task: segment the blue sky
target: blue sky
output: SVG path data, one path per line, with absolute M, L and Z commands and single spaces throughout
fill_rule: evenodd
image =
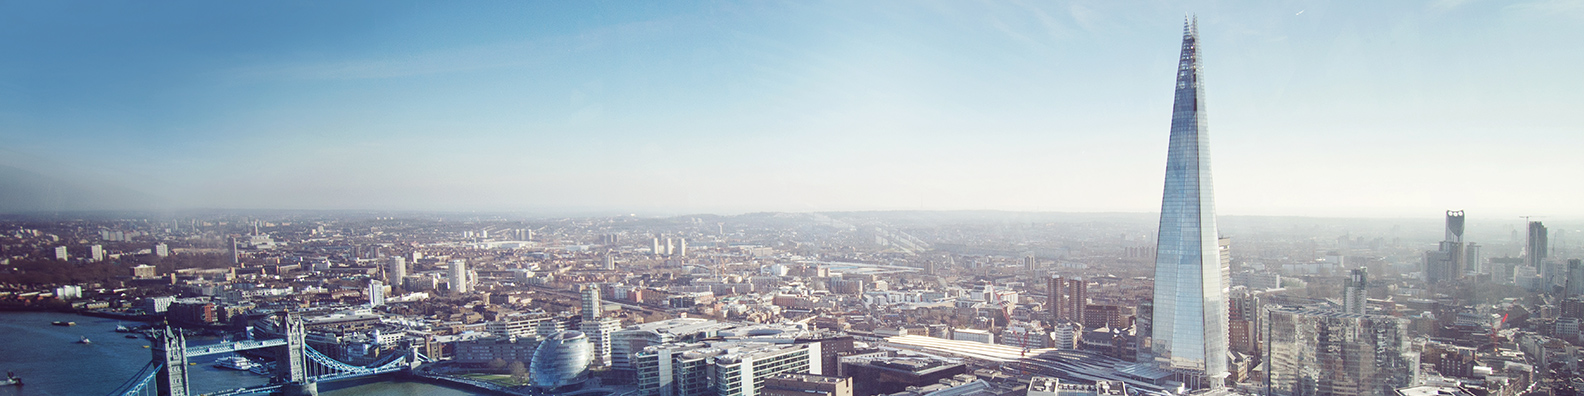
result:
M 1584 110 L 1584 0 L 1438 1 L 990 2 L 519 2 L 450 4 L 387 2 L 0 2 L 0 164 L 76 184 L 105 185 L 152 196 L 160 207 L 469 210 L 607 210 L 655 213 L 899 209 L 969 209 L 1149 212 L 1159 208 L 1174 69 L 1184 14 L 1198 15 L 1204 50 L 1218 209 L 1225 214 L 1336 216 L 1439 216 L 1444 209 L 1467 209 L 1472 216 L 1584 215 Z

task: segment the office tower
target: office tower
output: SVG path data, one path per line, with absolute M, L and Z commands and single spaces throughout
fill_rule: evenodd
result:
M 167 244 L 161 243 L 155 245 L 153 249 L 157 257 L 169 257 L 169 249 Z
M 616 268 L 614 255 L 615 253 L 611 251 L 607 251 L 603 258 L 603 266 L 605 270 L 615 270 Z
M 1544 286 L 1543 291 L 1550 291 L 1549 285 L 1554 284 L 1554 278 L 1558 275 L 1551 272 L 1551 266 L 1546 265 L 1545 260 L 1548 255 L 1548 230 L 1541 222 L 1533 221 L 1528 223 L 1527 241 L 1525 247 L 1524 254 L 1525 264 L 1533 267 L 1540 271 Z
M 1343 298 L 1343 311 L 1349 313 L 1364 314 L 1366 309 L 1367 301 L 1367 268 L 1356 268 L 1351 270 L 1348 278 L 1344 281 Z
M 1569 259 L 1567 262 L 1567 278 L 1565 281 L 1565 298 L 1584 295 L 1584 263 L 1579 259 Z
M 1483 261 L 1483 257 L 1481 253 L 1481 247 L 1479 244 L 1470 242 L 1465 244 L 1463 259 L 1465 263 L 1465 274 L 1475 274 L 1488 272 Z
M 96 262 L 103 261 L 105 256 L 104 251 L 102 245 L 92 245 L 90 248 L 90 261 Z
M 386 272 L 386 281 L 393 286 L 401 286 L 407 275 L 407 265 L 405 257 L 401 256 L 394 256 L 390 258 Z
M 1464 212 L 1460 210 L 1456 211 L 1448 210 L 1446 214 L 1445 239 L 1440 243 L 1437 251 L 1426 252 L 1425 259 L 1425 278 L 1427 282 L 1434 283 L 1459 279 L 1465 272 L 1465 257 L 1466 253 L 1463 240 L 1464 222 Z
M 369 284 L 368 291 L 369 301 L 370 307 L 378 307 L 384 305 L 385 303 L 384 283 L 377 280 L 371 280 Z
M 1058 276 L 1047 279 L 1048 298 L 1052 319 L 1057 323 L 1075 322 L 1084 323 L 1084 307 L 1087 302 L 1087 282 L 1080 279 L 1069 279 Z
M 59 246 L 55 248 L 55 258 L 58 260 L 68 260 L 70 256 L 69 255 L 67 247 L 63 246 Z
M 1185 384 L 1192 388 L 1220 388 L 1226 375 L 1228 323 L 1226 289 L 1222 282 L 1220 251 L 1215 217 L 1205 101 L 1202 91 L 1202 71 L 1199 60 L 1197 23 L 1186 23 L 1177 76 L 1155 265 L 1152 331 L 1150 352 L 1157 362 L 1177 372 Z
M 1408 320 L 1380 315 L 1364 315 L 1331 311 L 1308 310 L 1300 307 L 1272 307 L 1267 308 L 1262 330 L 1267 341 L 1264 363 L 1268 369 L 1266 379 L 1267 395 L 1290 396 L 1306 395 L 1393 396 L 1395 389 L 1414 384 L 1419 374 L 1419 355 L 1414 349 L 1408 334 Z
M 472 291 L 471 283 L 464 259 L 457 259 L 450 262 L 448 283 L 453 294 L 466 294 Z
M 678 245 L 675 254 L 679 256 L 687 256 L 687 242 L 685 238 L 677 238 Z
M 237 239 L 233 237 L 231 241 L 231 252 L 232 256 L 233 264 L 240 264 L 240 259 L 239 248 Z

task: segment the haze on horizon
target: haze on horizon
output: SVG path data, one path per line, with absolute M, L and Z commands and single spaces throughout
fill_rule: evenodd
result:
M 1584 216 L 1578 197 L 1584 196 L 1584 76 L 1575 71 L 1584 61 L 1584 3 L 1576 0 L 1440 0 L 1405 2 L 1242 1 L 1133 3 L 1062 1 L 1031 4 L 942 2 L 672 3 L 665 6 L 619 2 L 429 4 L 385 2 L 158 3 L 0 2 L 0 138 L 0 211 L 217 208 L 288 209 L 627 211 L 655 213 L 865 210 L 986 210 L 1084 212 L 1159 211 L 1175 66 L 1184 15 L 1197 15 L 1202 38 L 1217 209 L 1222 215 L 1436 217 L 1447 209 L 1466 209 L 1471 216 Z

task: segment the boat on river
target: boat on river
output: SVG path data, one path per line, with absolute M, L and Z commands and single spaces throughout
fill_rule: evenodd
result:
M 76 324 L 75 322 L 67 321 L 55 321 L 50 324 L 57 326 L 75 326 Z
M 90 340 L 84 336 L 79 338 L 81 339 L 76 343 L 85 344 L 91 344 L 91 340 Z
M 214 367 L 243 371 L 250 371 L 259 365 L 245 357 L 239 356 L 228 356 L 216 360 L 213 364 Z
M 15 375 L 14 372 L 7 372 L 7 378 L 3 379 L 0 379 L 0 386 L 23 386 L 22 378 Z

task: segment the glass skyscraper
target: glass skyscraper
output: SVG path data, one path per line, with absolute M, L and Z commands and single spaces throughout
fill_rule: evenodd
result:
M 1177 75 L 1166 172 L 1157 246 L 1150 351 L 1156 361 L 1179 373 L 1184 383 L 1193 388 L 1218 388 L 1227 374 L 1228 305 L 1221 271 L 1211 174 L 1205 105 L 1196 21 L 1188 21 L 1185 27 Z

